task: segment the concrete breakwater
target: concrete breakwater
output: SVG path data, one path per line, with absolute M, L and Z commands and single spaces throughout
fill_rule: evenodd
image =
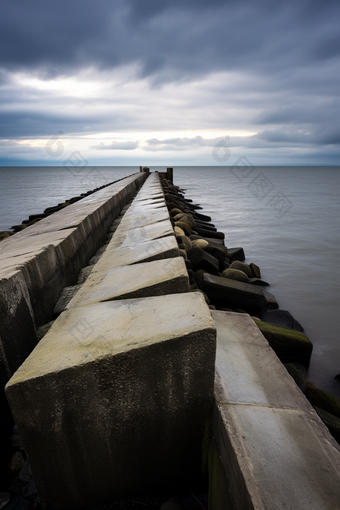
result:
M 33 329 L 48 323 L 41 331 L 46 334 L 7 384 L 7 392 L 19 431 L 28 454 L 39 493 L 46 508 L 86 508 L 92 503 L 118 496 L 186 484 L 200 476 L 206 464 L 210 421 L 213 416 L 213 434 L 209 451 L 210 497 L 209 508 L 339 508 L 339 448 L 274 353 L 271 346 L 282 360 L 308 365 L 312 345 L 301 331 L 288 330 L 270 322 L 274 318 L 301 330 L 288 313 L 279 313 L 275 298 L 265 291 L 259 268 L 254 264 L 245 265 L 243 249 L 224 247 L 224 234 L 217 232 L 211 221 L 171 183 L 171 172 L 165 175 L 150 174 L 130 206 L 113 222 L 107 243 L 79 276 L 83 286 L 78 288 L 76 276 L 64 283 L 43 311 L 38 302 L 32 307 Z M 51 215 L 50 232 L 65 230 L 59 218 L 55 224 Z M 132 179 L 137 189 L 149 174 L 143 172 Z M 41 221 L 39 233 L 25 228 L 26 236 L 41 236 L 46 232 Z M 97 226 L 104 240 L 110 226 L 108 221 Z M 27 298 L 33 300 L 37 291 L 31 291 Z M 52 309 L 58 317 L 51 325 Z
M 16 233 L 21 231 L 33 225 L 39 221 L 49 216 L 54 213 L 64 209 L 66 207 L 77 202 L 90 195 L 109 186 L 118 182 L 123 179 L 120 179 L 113 182 L 109 183 L 76 196 L 70 198 L 61 203 L 59 203 L 55 206 L 48 207 L 41 213 L 33 214 L 28 217 L 28 219 L 23 220 L 21 224 L 11 226 L 11 229 L 4 231 L 0 231 L 0 241 L 8 238 Z
M 88 262 L 105 240 L 107 231 L 126 203 L 131 200 L 146 178 L 146 174 L 141 173 L 107 187 L 61 210 L 1 242 L 0 247 L 0 311 L 1 315 L 0 328 L 0 372 L 1 380 L 0 407 L 1 412 L 0 435 L 2 458 L 0 474 L 4 475 L 4 462 L 9 452 L 6 438 L 11 436 L 12 418 L 3 389 L 8 380 L 20 366 L 38 343 L 37 328 L 52 319 L 54 306 L 63 288 L 76 282 L 79 272 Z

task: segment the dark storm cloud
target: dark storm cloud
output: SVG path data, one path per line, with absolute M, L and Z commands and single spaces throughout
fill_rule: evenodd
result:
M 0 9 L 0 138 L 6 139 L 33 136 L 51 136 L 60 128 L 66 133 L 140 130 L 151 131 L 177 129 L 220 129 L 248 129 L 257 135 L 230 139 L 230 146 L 258 148 L 330 146 L 339 145 L 340 2 L 328 0 L 273 1 L 269 0 L 118 0 L 59 0 L 53 3 L 42 0 L 1 0 Z M 11 82 L 13 73 L 36 76 L 47 81 L 53 78 L 76 76 L 88 68 L 101 81 L 103 74 L 119 69 L 123 66 L 132 66 L 126 81 L 140 83 L 144 80 L 156 92 L 170 84 L 178 88 L 185 83 L 191 92 L 181 102 L 177 99 L 162 109 L 160 103 L 147 103 L 145 92 L 137 92 L 134 98 L 124 98 L 123 109 L 113 89 L 104 98 L 96 97 L 96 108 L 90 108 L 86 99 L 43 91 Z M 211 146 L 216 140 L 194 136 L 190 138 L 149 139 L 143 147 L 147 151 L 178 150 Z M 119 144 L 125 143 L 125 150 L 134 150 L 133 142 L 115 142 L 93 146 L 97 150 L 119 150 Z M 194 84 L 209 82 L 209 87 L 200 91 Z M 218 82 L 218 73 L 226 73 L 227 78 Z
M 267 0 L 237 2 L 217 0 L 208 2 L 193 0 L 96 0 L 59 0 L 55 3 L 41 0 L 4 0 L 1 5 L 0 28 L 0 64 L 8 68 L 39 68 L 46 73 L 71 73 L 84 66 L 93 65 L 99 68 L 111 68 L 122 64 L 139 62 L 143 75 L 166 80 L 186 78 L 211 71 L 242 68 L 246 65 L 251 68 L 278 70 L 282 67 L 293 68 L 307 61 L 330 59 L 339 55 L 338 20 L 340 16 L 340 6 L 338 2 L 327 1 L 275 2 Z

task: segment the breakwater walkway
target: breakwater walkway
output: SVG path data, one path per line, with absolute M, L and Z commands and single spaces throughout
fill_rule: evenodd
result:
M 260 275 L 253 264 L 247 280 L 239 273 L 244 256 L 242 249 L 227 249 L 223 237 L 189 200 L 185 200 L 171 182 L 171 171 L 163 175 L 144 171 L 107 187 L 1 242 L 0 306 L 3 312 L 0 333 L 3 371 L 7 395 L 27 455 L 43 506 L 48 509 L 84 508 L 128 494 L 151 493 L 161 488 L 168 491 L 192 483 L 203 475 L 209 464 L 209 509 L 340 509 L 340 448 L 280 361 L 308 362 L 312 346 L 302 332 L 287 337 L 294 357 L 290 360 L 281 337 L 266 329 L 258 318 L 277 308 L 276 300 L 259 285 Z M 249 314 L 257 314 L 257 325 Z M 3 398 L 4 417 L 8 410 Z

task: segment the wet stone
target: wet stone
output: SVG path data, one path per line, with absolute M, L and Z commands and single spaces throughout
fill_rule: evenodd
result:
M 81 270 L 78 276 L 77 284 L 80 285 L 84 283 L 89 276 L 92 271 L 94 264 L 85 267 Z
M 25 463 L 25 459 L 22 453 L 17 451 L 13 454 L 9 464 L 9 467 L 12 472 L 16 472 L 20 470 L 24 464 Z
M 3 493 L 0 493 L 0 510 L 4 508 L 10 500 L 10 494 L 7 492 Z
M 259 278 L 249 278 L 249 283 L 254 285 L 263 286 L 269 286 L 269 283 L 266 282 Z
M 64 311 L 68 304 L 78 291 L 81 287 L 83 285 L 77 285 L 73 286 L 65 287 L 62 291 L 54 308 L 53 312 L 55 315 L 59 315 L 60 313 Z
M 13 448 L 18 448 L 23 449 L 23 445 L 21 441 L 20 435 L 17 433 L 16 433 L 12 435 L 11 438 Z
M 273 294 L 265 290 L 263 290 L 263 293 L 267 303 L 267 309 L 270 310 L 275 310 L 279 308 L 279 306 Z
M 230 267 L 226 269 L 222 272 L 222 277 L 227 278 L 225 279 L 230 279 L 246 283 L 249 283 L 249 279 L 247 275 L 242 271 L 237 269 L 233 269 L 230 265 Z
M 37 329 L 37 336 L 39 341 L 42 339 L 49 330 L 53 324 L 54 322 L 55 321 L 51 321 L 41 326 Z
M 261 278 L 261 274 L 260 269 L 255 263 L 250 263 L 249 266 L 252 272 L 254 277 L 259 279 Z
M 19 479 L 25 482 L 29 482 L 32 478 L 32 474 L 30 468 L 28 460 L 26 460 L 23 465 L 19 473 Z
M 264 296 L 262 289 L 247 283 L 237 281 L 205 273 L 202 276 L 201 288 L 209 297 L 213 304 L 218 305 L 218 308 L 222 307 L 231 308 L 240 308 L 244 309 L 251 314 L 255 314 L 267 308 L 267 302 Z
M 248 264 L 245 263 L 240 261 L 233 261 L 230 266 L 230 269 L 234 269 L 239 270 L 246 274 L 249 278 L 250 276 L 251 278 L 252 272 Z
M 304 330 L 300 323 L 291 315 L 289 311 L 285 310 L 267 310 L 261 314 L 260 318 L 264 321 L 275 325 L 287 328 L 297 331 L 303 332 Z
M 193 271 L 200 270 L 198 269 L 203 269 L 213 274 L 218 274 L 219 270 L 219 263 L 217 259 L 208 253 L 204 250 L 196 246 L 192 246 L 194 247 L 188 251 L 188 257 L 191 262 Z
M 227 255 L 231 262 L 237 260 L 242 261 L 242 263 L 245 259 L 245 256 L 243 248 L 239 247 L 235 248 L 228 248 L 228 252 Z

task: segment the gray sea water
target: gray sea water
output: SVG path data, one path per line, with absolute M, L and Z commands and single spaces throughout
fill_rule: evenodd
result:
M 174 167 L 174 182 L 187 190 L 187 197 L 202 205 L 205 213 L 211 216 L 217 228 L 226 234 L 225 242 L 228 247 L 243 246 L 247 262 L 254 262 L 260 266 L 263 279 L 270 283 L 268 290 L 274 294 L 281 309 L 289 310 L 302 325 L 313 343 L 314 347 L 308 378 L 320 388 L 327 389 L 340 396 L 340 384 L 333 379 L 340 371 L 340 266 L 338 257 L 340 252 L 340 167 Z M 40 213 L 46 208 L 93 188 L 139 171 L 138 167 L 100 167 L 96 170 L 73 173 L 63 167 L 0 167 L 0 231 L 22 222 L 30 214 Z M 164 171 L 163 166 L 150 169 Z

